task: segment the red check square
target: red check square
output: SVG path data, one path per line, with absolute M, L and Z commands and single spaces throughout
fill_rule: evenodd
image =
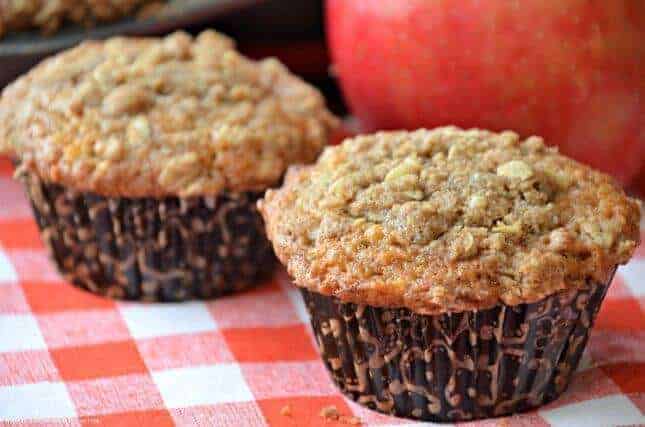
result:
M 116 307 L 115 301 L 104 298 L 83 290 L 64 282 L 42 282 L 24 281 L 22 285 L 25 295 L 34 313 L 49 313 L 61 311 L 74 310 L 111 309 Z
M 317 351 L 312 344 L 305 325 L 269 328 L 225 329 L 221 331 L 225 337 L 226 341 L 236 360 L 240 362 L 266 362 L 319 360 Z
M 149 427 L 173 427 L 175 424 L 171 416 L 167 410 L 147 410 L 149 411 L 129 412 L 123 413 L 80 417 L 81 425 L 85 427 L 119 427 L 126 426 Z
M 8 157 L 4 156 L 0 156 L 0 176 L 10 177 L 13 176 L 14 168 L 14 167 L 11 161 Z
M 604 330 L 628 333 L 633 332 L 633 333 L 645 331 L 645 314 L 641 308 L 637 299 L 630 297 L 628 298 L 608 298 L 603 302 L 594 326 L 599 330 Z
M 147 372 L 145 365 L 133 341 L 125 341 L 78 347 L 63 348 L 51 350 L 52 357 L 63 379 L 67 381 L 75 381 L 134 374 Z
M 42 249 L 43 247 L 38 228 L 34 220 L 30 218 L 25 219 L 5 220 L 0 220 L 0 233 L 2 243 L 6 248 L 15 249 Z
M 637 393 L 645 391 L 645 363 L 617 363 L 619 364 L 604 365 L 601 369 L 619 386 L 623 393 L 627 394 L 632 393 Z
M 302 397 L 295 397 L 272 399 L 264 399 L 257 402 L 261 409 L 263 414 L 269 425 L 274 426 L 307 426 L 314 427 L 318 426 L 323 427 L 348 427 L 348 422 L 336 421 L 322 417 L 320 414 L 323 409 L 330 406 L 335 406 L 339 413 L 346 417 L 353 417 L 353 413 L 342 396 L 309 397 Z M 289 415 L 284 415 L 285 408 L 288 408 Z

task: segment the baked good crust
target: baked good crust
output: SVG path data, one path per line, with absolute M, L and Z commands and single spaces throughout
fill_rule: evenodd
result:
M 207 31 L 194 38 L 180 31 L 164 38 L 114 38 L 104 42 L 88 42 L 45 61 L 5 89 L 0 100 L 0 150 L 16 156 L 24 168 L 36 173 L 45 181 L 107 196 L 146 197 L 213 195 L 223 191 L 259 191 L 278 183 L 289 164 L 312 162 L 326 143 L 337 121 L 327 110 L 322 94 L 293 75 L 275 59 L 252 61 L 238 53 L 230 39 L 213 31 Z
M 541 138 L 532 137 L 523 141 L 513 132 L 496 133 L 449 127 L 411 132 L 384 132 L 347 140 L 337 147 L 327 147 L 315 165 L 290 168 L 282 189 L 269 190 L 259 205 L 276 253 L 298 285 L 321 294 L 337 296 L 341 301 L 384 307 L 404 307 L 425 314 L 483 309 L 500 304 L 514 305 L 534 302 L 562 290 L 585 288 L 590 283 L 606 283 L 617 265 L 628 261 L 639 242 L 640 209 L 636 201 L 626 196 L 610 177 L 558 154 L 555 148 L 546 148 Z
M 163 0 L 105 0 L 101 1 L 83 0 L 1 0 L 0 5 L 0 39 L 5 33 L 35 28 L 39 28 L 45 35 L 54 33 L 67 21 L 89 26 L 99 22 L 107 22 L 116 20 L 134 13 L 143 5 L 154 3 L 159 3 Z

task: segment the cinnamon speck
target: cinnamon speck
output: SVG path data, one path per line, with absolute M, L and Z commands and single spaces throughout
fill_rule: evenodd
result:
M 344 423 L 351 425 L 360 425 L 362 424 L 362 420 L 359 418 L 355 416 L 350 416 L 352 417 L 342 417 L 341 420 Z
M 362 420 L 355 416 L 344 415 L 340 414 L 340 413 L 335 405 L 331 405 L 322 408 L 319 414 L 321 418 L 323 418 L 327 421 L 337 421 L 343 424 L 348 425 L 362 425 Z
M 335 405 L 331 405 L 322 408 L 319 415 L 327 420 L 338 420 L 340 416 L 340 415 L 336 406 Z
M 292 415 L 292 410 L 291 405 L 286 405 L 282 407 L 280 411 L 280 415 L 287 417 L 291 417 Z

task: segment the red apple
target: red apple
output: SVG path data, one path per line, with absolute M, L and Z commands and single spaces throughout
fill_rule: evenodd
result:
M 535 134 L 544 136 L 549 143 L 559 145 L 564 153 L 613 174 L 624 183 L 630 181 L 645 162 L 645 1 L 629 0 L 592 1 L 588 0 L 418 0 L 396 1 L 368 0 L 328 0 L 326 8 L 329 46 L 346 100 L 367 130 L 387 128 L 414 128 L 453 124 L 465 127 L 480 127 L 495 130 L 514 129 L 524 136 Z

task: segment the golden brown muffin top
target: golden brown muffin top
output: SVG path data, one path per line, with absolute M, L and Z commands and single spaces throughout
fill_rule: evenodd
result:
M 611 178 L 558 154 L 556 149 L 545 147 L 542 139 L 534 136 L 523 141 L 513 132 L 496 133 L 449 127 L 411 132 L 385 132 L 346 140 L 339 147 L 327 147 L 315 165 L 290 168 L 283 188 L 269 191 L 259 205 L 276 252 L 299 286 L 349 302 L 388 307 L 405 307 L 419 313 L 431 314 L 487 308 L 499 304 L 514 305 L 533 302 L 565 289 L 586 287 L 590 282 L 607 282 L 616 265 L 627 262 L 638 244 L 640 211 L 637 202 L 627 197 Z
M 223 190 L 242 191 L 262 190 L 278 183 L 289 164 L 313 162 L 326 142 L 337 120 L 326 110 L 324 100 L 319 92 L 291 74 L 275 59 L 252 61 L 235 51 L 232 40 L 208 30 L 194 39 L 185 33 L 176 33 L 162 39 L 144 38 L 114 38 L 104 42 L 88 42 L 45 61 L 4 90 L 0 103 L 0 150 L 15 155 L 26 169 L 36 173 L 46 181 L 108 196 L 153 197 L 215 194 Z

